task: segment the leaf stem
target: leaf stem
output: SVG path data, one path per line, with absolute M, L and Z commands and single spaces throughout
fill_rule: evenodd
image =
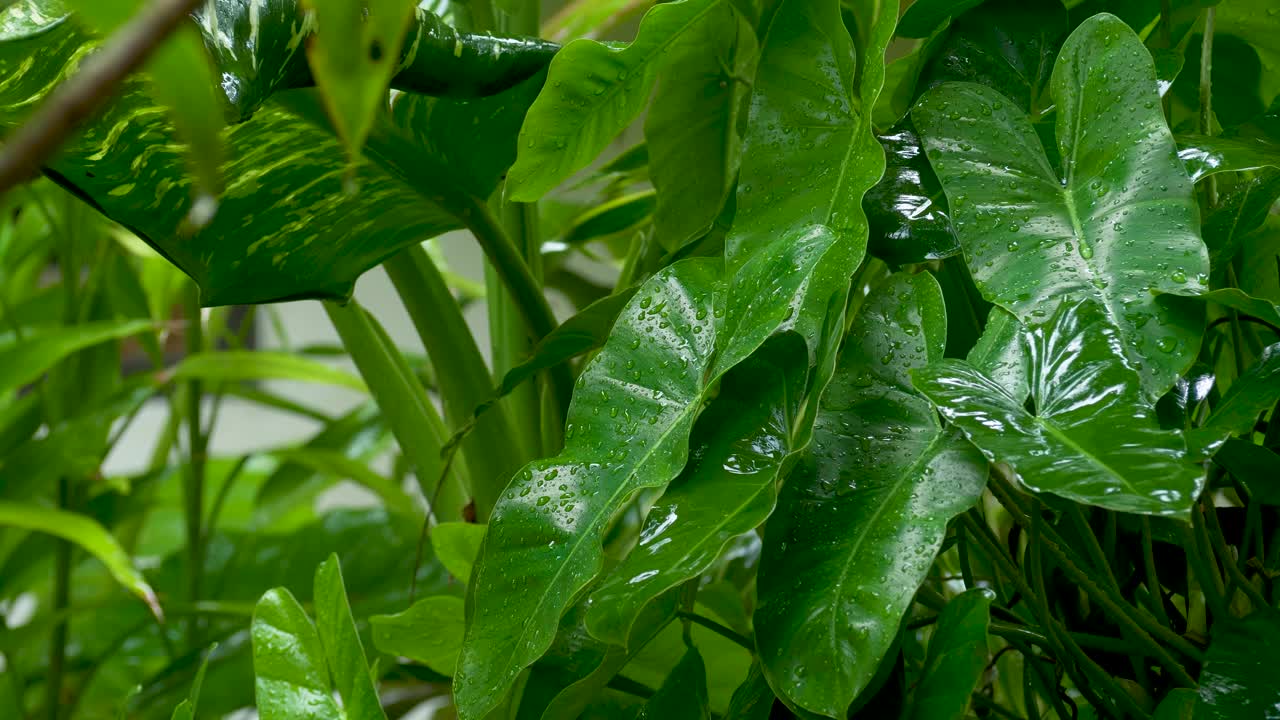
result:
M 1202 40 L 1199 85 L 1199 132 L 1206 136 L 1212 135 L 1212 107 L 1211 103 L 1212 85 L 1211 75 L 1213 46 L 1216 16 L 1216 8 L 1212 6 L 1206 9 L 1205 25 Z M 1218 201 L 1216 178 L 1210 176 L 1207 180 L 1208 205 L 1216 208 Z
M 752 640 L 721 624 L 709 618 L 691 611 L 680 610 L 675 613 L 677 618 L 697 624 L 735 643 L 754 655 L 755 647 Z
M 1141 516 L 1141 530 L 1144 572 L 1144 581 L 1151 599 L 1152 611 L 1156 618 L 1167 627 L 1171 627 L 1171 623 L 1164 605 L 1163 594 L 1154 560 L 1153 539 L 1150 519 L 1146 516 Z
M 62 703 L 62 686 L 66 656 L 69 616 L 54 620 L 50 642 L 46 694 L 47 711 L 49 720 L 58 720 Z M 61 539 L 55 539 L 54 574 L 52 608 L 53 614 L 65 613 L 70 604 L 71 542 Z M 69 509 L 71 492 L 70 481 L 65 477 L 60 477 L 58 483 L 58 508 Z
M 1221 574 L 1215 562 L 1199 503 L 1192 508 L 1192 525 L 1184 530 L 1186 537 L 1186 550 L 1188 558 L 1204 592 L 1206 602 L 1216 618 L 1227 618 L 1227 610 L 1224 585 Z
M 203 554 L 203 540 L 204 490 L 206 471 L 207 437 L 202 428 L 201 411 L 203 389 L 201 380 L 193 379 L 187 382 L 186 421 L 188 436 L 188 457 L 186 467 L 186 482 L 184 486 L 184 501 L 188 558 L 188 602 L 195 603 L 199 601 L 204 567 Z M 204 348 L 203 322 L 198 289 L 192 282 L 190 295 L 185 303 L 186 319 L 186 350 L 188 357 L 202 352 Z M 200 619 L 192 618 L 189 623 L 189 645 L 194 647 L 200 644 Z
M 1207 522 L 1207 531 L 1211 545 L 1218 556 L 1222 567 L 1232 579 L 1232 587 L 1238 586 L 1257 608 L 1269 608 L 1270 604 L 1262 593 L 1254 587 L 1252 583 L 1243 572 L 1233 557 L 1227 544 L 1217 516 L 1216 508 L 1212 506 L 1207 506 L 1204 512 Z M 1232 596 L 1232 592 L 1228 591 L 1225 596 L 1225 600 L 1230 603 Z

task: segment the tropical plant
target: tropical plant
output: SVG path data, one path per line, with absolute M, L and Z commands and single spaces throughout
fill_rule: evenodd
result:
M 1280 697 L 1280 216 L 1280 9 L 1269 0 L 603 0 L 6 0 L 0 4 L 0 678 L 0 712 L 11 718 L 212 718 L 253 711 L 262 719 L 502 718 L 1272 718 Z M 226 398 L 309 419 L 317 430 L 300 445 L 222 456 L 210 444 Z M 342 345 L 256 350 L 250 336 L 280 301 L 321 301 Z M 426 352 L 401 347 L 352 295 L 358 276 L 382 265 Z M 143 473 L 104 475 L 103 462 L 144 407 L 168 417 Z M 365 399 L 345 414 L 276 394 L 263 379 L 340 385 Z M 486 259 L 482 284 L 449 270 L 439 236 L 458 229 L 472 236 Z M 362 507 L 321 502 L 344 479 L 366 490 Z

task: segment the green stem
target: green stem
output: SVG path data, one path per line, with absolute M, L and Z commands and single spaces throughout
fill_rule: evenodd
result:
M 447 284 L 435 264 L 421 246 L 413 246 L 387 260 L 384 265 L 416 329 L 436 373 L 450 381 L 439 384 L 445 415 L 451 427 L 458 428 L 470 420 L 476 408 L 492 398 L 494 390 L 485 361 Z M 505 408 L 499 403 L 477 419 L 471 432 L 460 446 L 469 469 L 478 522 L 486 522 L 497 499 L 512 475 L 528 457 L 511 443 L 513 431 Z
M 1199 85 L 1199 133 L 1208 136 L 1212 134 L 1212 107 L 1211 102 L 1212 86 L 1211 73 L 1216 14 L 1216 7 L 1209 7 L 1206 11 L 1205 25 L 1202 40 Z M 1206 186 L 1210 208 L 1218 205 L 1216 178 L 1209 176 Z
M 701 626 L 731 641 L 754 654 L 755 650 L 754 644 L 750 639 L 723 625 L 709 618 L 690 611 L 680 610 L 675 614 L 678 618 Z
M 1210 542 L 1219 559 L 1222 567 L 1232 579 L 1232 587 L 1239 587 L 1249 598 L 1256 608 L 1268 608 L 1270 604 L 1260 591 L 1256 589 L 1240 568 L 1227 545 L 1223 532 L 1217 517 L 1216 509 L 1211 505 L 1205 508 L 1204 514 L 1207 520 L 1207 529 Z M 1232 598 L 1232 592 L 1228 591 L 1225 596 L 1225 600 L 1229 604 Z
M 1068 514 L 1084 542 L 1086 551 L 1098 572 L 1109 585 L 1118 588 L 1119 586 L 1100 544 L 1088 520 L 1080 506 L 1073 503 L 1069 505 Z
M 1171 623 L 1164 605 L 1162 588 L 1159 580 L 1154 558 L 1152 530 L 1149 517 L 1143 515 L 1141 519 L 1141 529 L 1144 571 L 1144 580 L 1151 598 L 1151 609 L 1156 618 L 1166 627 L 1171 627 Z
M 195 603 L 199 601 L 204 567 L 203 548 L 203 502 L 206 473 L 207 437 L 202 428 L 201 411 L 203 389 L 201 380 L 191 380 L 187 382 L 186 421 L 188 436 L 188 456 L 184 489 L 184 501 L 188 558 L 188 602 Z M 186 303 L 186 351 L 188 356 L 196 355 L 204 350 L 203 320 L 199 299 L 199 291 L 193 283 L 191 294 Z M 193 618 L 189 627 L 191 648 L 200 645 L 200 621 Z
M 65 667 L 69 618 L 64 617 L 55 622 L 52 629 L 49 652 L 48 675 L 46 686 L 46 701 L 49 720 L 58 720 L 62 704 L 62 684 Z M 54 575 L 52 609 L 55 614 L 65 612 L 70 604 L 71 544 L 67 541 L 59 539 L 55 541 Z M 70 508 L 71 483 L 65 476 L 58 480 L 58 506 L 62 509 Z
M 1214 616 L 1219 619 L 1227 617 L 1227 610 L 1224 585 L 1221 574 L 1215 563 L 1200 507 L 1198 502 L 1192 510 L 1192 526 L 1184 529 L 1186 552 L 1205 596 L 1206 602 Z
M 412 462 L 424 498 L 437 500 L 429 510 L 438 519 L 459 519 L 466 501 L 466 490 L 455 467 L 446 478 L 440 450 L 448 436 L 444 423 L 421 384 L 413 375 L 402 355 L 389 341 L 374 320 L 355 300 L 344 306 L 331 302 L 324 302 L 325 310 L 383 414 L 404 455 Z

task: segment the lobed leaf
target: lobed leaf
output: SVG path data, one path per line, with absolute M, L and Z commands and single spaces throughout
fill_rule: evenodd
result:
M 913 371 L 914 385 L 993 462 L 1007 462 L 1024 485 L 1036 492 L 1049 492 L 1068 499 L 1122 512 L 1186 516 L 1204 484 L 1204 469 L 1187 449 L 1187 441 L 1180 432 L 1160 429 L 1152 403 L 1143 397 L 1136 373 L 1126 364 L 1120 332 L 1112 326 L 1106 312 L 1092 300 L 1073 305 L 1064 302 L 1048 322 L 1028 327 L 1027 346 L 1031 410 L 988 375 L 963 361 L 947 360 Z
M 896 274 L 874 290 L 854 320 L 833 381 L 822 398 L 811 450 L 788 478 L 764 533 L 754 625 L 764 674 L 777 694 L 805 710 L 840 719 L 860 692 L 868 686 L 897 635 L 900 622 L 941 545 L 947 521 L 975 503 L 987 477 L 980 455 L 954 433 L 943 430 L 927 400 L 911 389 L 908 371 L 942 358 L 947 326 L 940 289 L 931 276 Z
M 985 297 L 1030 323 L 1049 316 L 1059 301 L 1097 300 L 1118 333 L 1125 359 L 1141 375 L 1144 394 L 1152 400 L 1165 392 L 1198 354 L 1203 317 L 1155 297 L 1153 291 L 1189 295 L 1204 292 L 1209 270 L 1207 253 L 1198 233 L 1199 209 L 1162 114 L 1151 58 L 1134 33 L 1116 17 L 1102 13 L 1087 20 L 1067 39 L 1054 70 L 1050 91 L 1057 108 L 1058 151 L 1063 160 L 1063 178 L 1059 179 L 1026 115 L 998 92 L 973 84 L 948 84 L 928 91 L 912 113 L 931 162 L 946 191 L 956 229 L 974 277 Z

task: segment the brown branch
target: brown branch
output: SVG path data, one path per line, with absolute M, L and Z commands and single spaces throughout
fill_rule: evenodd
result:
M 96 110 L 118 87 L 126 77 L 138 69 L 166 38 L 173 33 L 204 0 L 154 0 L 148 6 L 109 38 L 98 51 L 87 59 L 81 69 L 57 88 L 32 116 L 6 138 L 0 153 L 0 194 L 35 176 L 44 162 L 57 151 L 70 134 Z

